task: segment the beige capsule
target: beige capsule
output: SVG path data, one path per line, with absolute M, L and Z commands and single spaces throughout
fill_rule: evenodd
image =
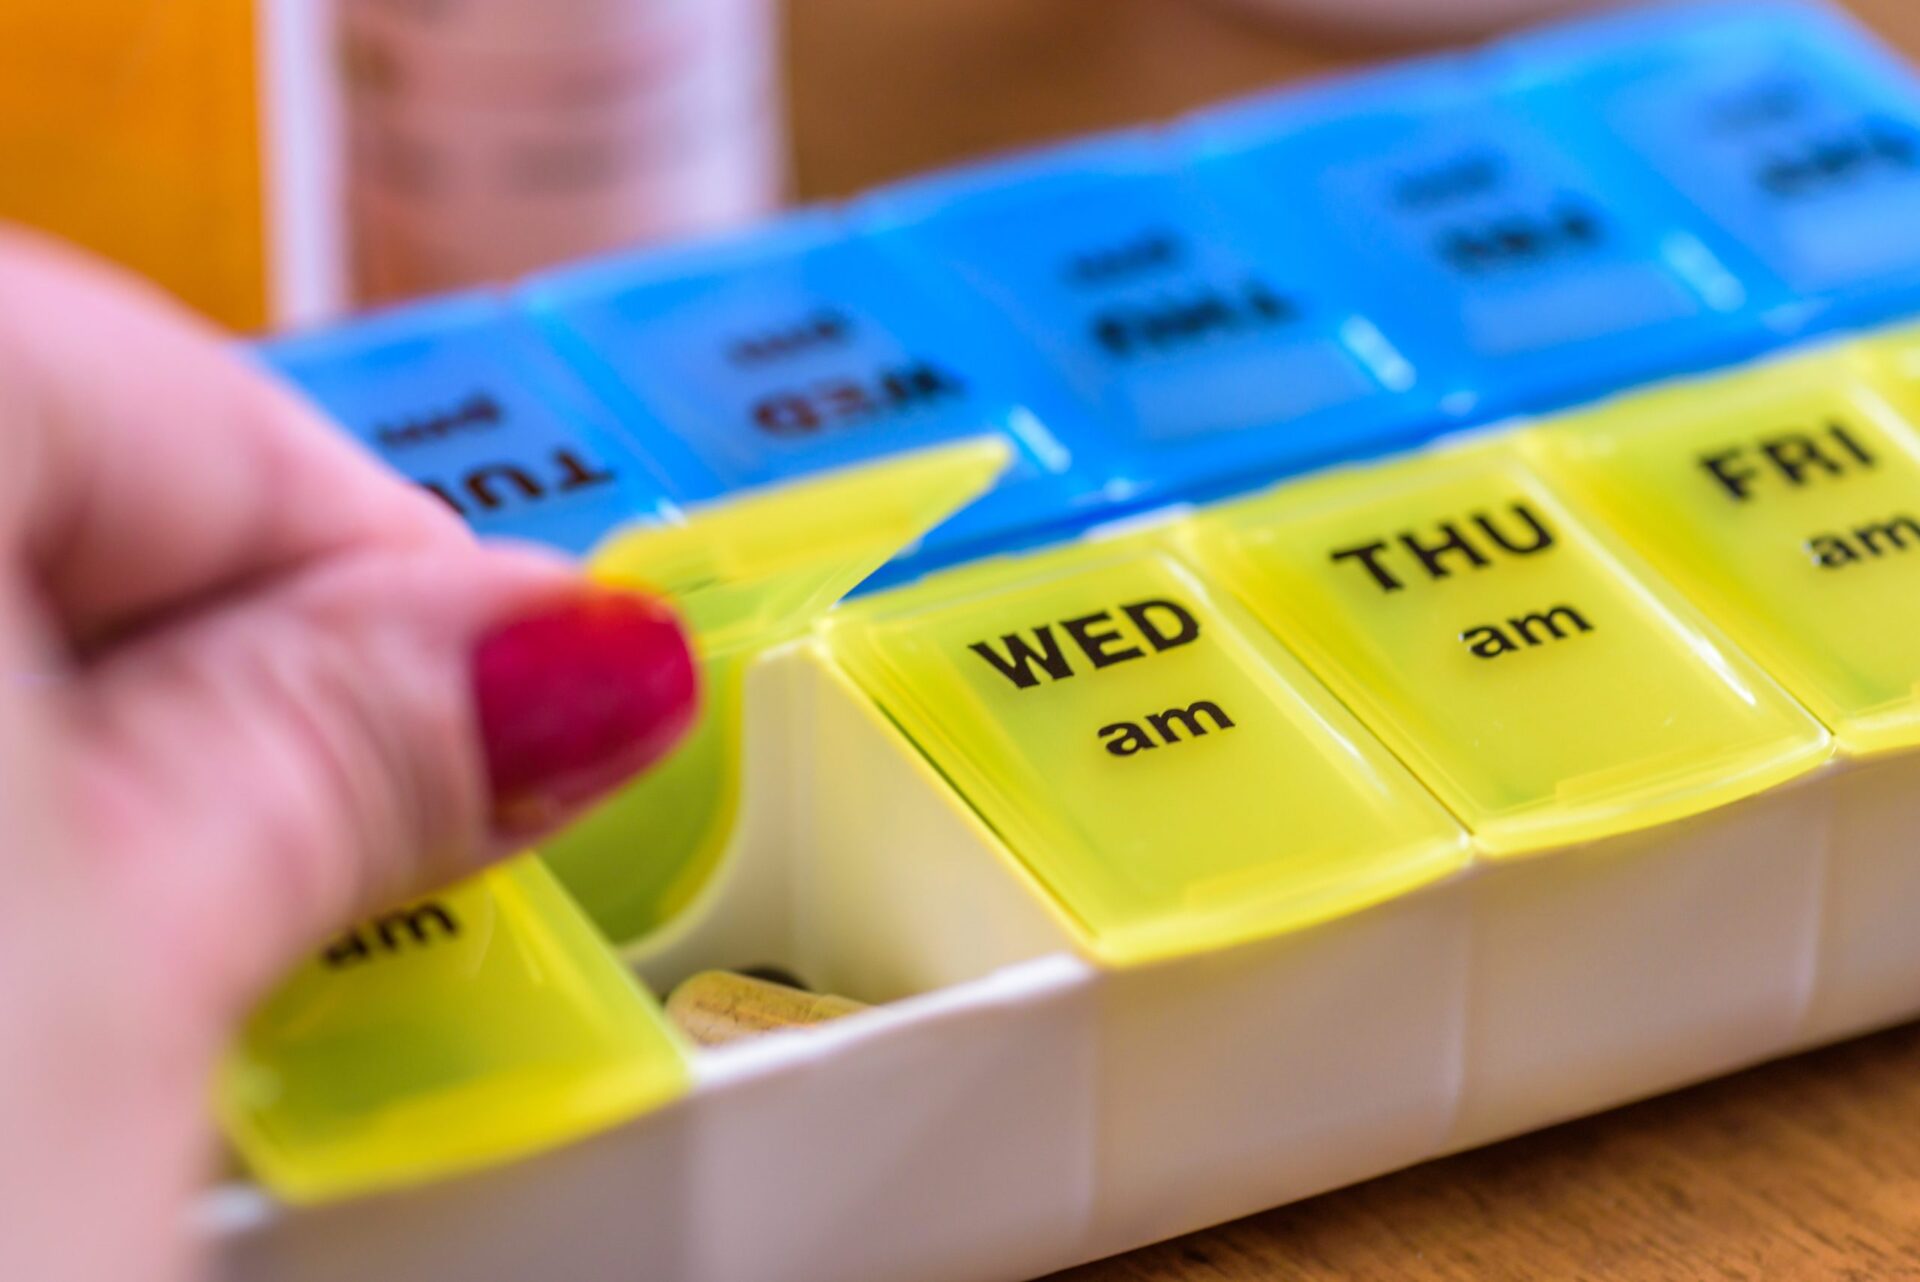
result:
M 821 994 L 729 971 L 712 970 L 696 974 L 675 987 L 666 1004 L 667 1015 L 677 1028 L 699 1046 L 716 1046 L 775 1031 L 820 1023 L 865 1009 L 864 1004 L 839 996 Z

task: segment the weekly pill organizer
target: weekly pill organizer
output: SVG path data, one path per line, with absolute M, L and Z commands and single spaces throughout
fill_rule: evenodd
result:
M 1916 78 L 1835 11 L 1764 2 L 1641 9 L 1239 103 L 1178 121 L 910 181 L 737 238 L 558 269 L 501 292 L 435 301 L 257 350 L 369 447 L 489 533 L 581 552 L 597 578 L 671 596 L 696 639 L 707 697 L 700 725 L 665 764 L 543 850 L 349 931 L 289 978 L 239 1037 L 217 1089 L 232 1145 L 250 1174 L 210 1193 L 204 1214 L 231 1277 L 986 1279 L 1027 1277 L 1920 1013 L 1920 327 L 1920 120 Z M 653 998 L 697 970 L 767 965 L 871 1007 L 827 1023 L 696 1051 Z

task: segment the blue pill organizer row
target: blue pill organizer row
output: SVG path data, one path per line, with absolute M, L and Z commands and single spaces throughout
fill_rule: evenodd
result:
M 719 242 L 598 260 L 523 281 L 508 292 L 450 298 L 263 345 L 258 351 L 401 472 L 429 487 L 481 530 L 583 551 L 614 525 L 784 479 L 992 431 L 1008 439 L 1017 460 L 994 493 L 936 531 L 883 578 L 1053 539 L 1151 506 L 1216 497 L 1324 465 L 1401 449 L 1463 427 L 1577 403 L 1622 387 L 1730 362 L 1798 338 L 1920 310 L 1920 84 L 1840 14 L 1799 4 L 1719 4 L 1611 16 L 1236 104 L 1175 122 L 914 180 Z

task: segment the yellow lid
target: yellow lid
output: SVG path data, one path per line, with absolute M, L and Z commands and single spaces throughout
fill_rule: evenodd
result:
M 830 619 L 825 636 L 833 655 L 907 733 L 1081 926 L 1090 952 L 1116 963 L 1211 949 L 1321 921 L 1458 870 L 1468 857 L 1464 833 L 1386 751 L 1242 610 L 1159 545 L 1134 539 L 981 566 L 853 603 Z
M 659 1010 L 537 861 L 525 856 L 442 893 L 385 913 L 343 936 L 293 974 L 251 1017 L 224 1065 L 218 1086 L 218 1109 L 236 1149 L 274 1193 L 299 1201 L 345 1196 L 437 1178 L 511 1158 L 591 1132 L 676 1098 L 689 1082 L 685 1057 Z
M 1823 728 L 1668 588 L 1628 569 L 1617 546 L 1574 516 L 1509 447 L 1478 447 L 1298 484 L 1220 512 L 1202 526 L 1201 546 L 1241 595 L 1463 820 L 1490 855 L 1518 854 L 1598 838 L 1678 818 L 1738 799 L 1808 770 L 1830 751 Z
M 985 438 L 918 452 L 757 492 L 698 511 L 682 525 L 642 527 L 613 536 L 589 558 L 589 573 L 603 582 L 653 592 L 672 600 L 688 622 L 702 666 L 704 705 L 697 725 L 674 753 L 571 830 L 544 846 L 542 853 L 560 879 L 610 938 L 624 943 L 643 937 L 682 910 L 708 878 L 732 830 L 738 780 L 741 682 L 748 660 L 808 629 L 818 616 L 898 552 L 992 485 L 1010 459 L 1005 442 Z
M 1900 391 L 1898 347 L 1878 359 L 1835 352 L 1619 401 L 1527 433 L 1525 448 L 1554 478 L 1613 525 L 1833 729 L 1842 748 L 1860 754 L 1920 743 L 1920 442 L 1889 400 Z M 1908 394 L 1920 409 L 1920 342 L 1909 341 Z

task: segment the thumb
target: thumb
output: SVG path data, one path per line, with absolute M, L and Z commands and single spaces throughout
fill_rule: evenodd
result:
M 692 719 L 696 670 L 674 615 L 654 600 L 590 588 L 546 557 L 449 540 L 443 544 L 332 557 L 241 600 L 121 644 L 76 681 L 66 711 L 76 816 L 113 860 L 139 920 L 169 936 L 153 943 L 186 969 L 214 1017 L 230 1015 L 302 953 L 365 912 L 459 876 L 539 835 L 597 794 L 661 756 Z

